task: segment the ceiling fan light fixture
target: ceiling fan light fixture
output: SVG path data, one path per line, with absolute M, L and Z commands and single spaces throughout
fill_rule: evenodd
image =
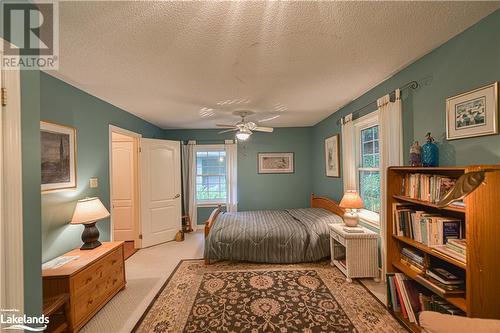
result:
M 242 129 L 236 133 L 236 138 L 241 141 L 245 141 L 249 138 L 252 133 L 252 132 L 247 129 Z

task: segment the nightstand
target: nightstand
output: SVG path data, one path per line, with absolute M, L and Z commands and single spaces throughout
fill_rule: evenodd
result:
M 331 265 L 337 267 L 346 277 L 346 282 L 352 282 L 352 278 L 364 278 L 371 277 L 377 282 L 379 281 L 378 258 L 378 234 L 368 229 L 359 226 L 355 228 L 363 229 L 363 233 L 350 233 L 345 231 L 345 224 L 330 224 L 330 231 Z

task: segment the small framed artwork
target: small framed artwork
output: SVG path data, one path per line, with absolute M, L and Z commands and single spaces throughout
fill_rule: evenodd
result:
M 76 129 L 72 127 L 41 121 L 40 126 L 41 152 L 41 191 L 46 192 L 58 190 L 76 188 Z
M 332 136 L 325 139 L 324 147 L 325 149 L 325 164 L 326 176 L 331 177 L 340 177 L 340 164 L 339 143 L 339 134 Z
M 447 139 L 450 140 L 498 134 L 498 110 L 499 106 L 498 95 L 498 81 L 486 86 L 467 92 L 446 99 L 446 108 L 447 116 L 446 120 L 447 130 Z
M 258 173 L 263 174 L 294 173 L 294 152 L 286 152 L 284 153 L 258 153 Z

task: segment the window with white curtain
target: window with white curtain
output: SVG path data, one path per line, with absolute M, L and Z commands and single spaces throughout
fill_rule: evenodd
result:
M 379 226 L 379 216 L 381 205 L 380 168 L 380 148 L 378 112 L 373 112 L 365 116 L 353 121 L 355 139 L 353 142 L 354 146 L 353 148 L 355 158 L 356 172 L 356 184 L 358 192 L 364 201 L 365 207 L 360 213 L 360 218 L 373 225 Z
M 196 200 L 198 205 L 225 204 L 227 200 L 227 188 L 226 157 L 226 153 L 224 145 L 217 145 L 205 146 L 201 145 L 197 147 L 196 154 Z

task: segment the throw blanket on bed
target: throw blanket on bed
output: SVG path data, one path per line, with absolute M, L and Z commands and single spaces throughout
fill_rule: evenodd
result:
M 229 260 L 274 263 L 293 263 L 315 261 L 319 260 L 330 255 L 328 223 L 342 223 L 342 218 L 326 210 L 317 208 L 308 208 L 306 209 L 293 209 L 270 211 L 255 211 L 224 213 L 218 216 L 217 220 L 212 227 L 205 243 L 205 259 L 214 260 Z

